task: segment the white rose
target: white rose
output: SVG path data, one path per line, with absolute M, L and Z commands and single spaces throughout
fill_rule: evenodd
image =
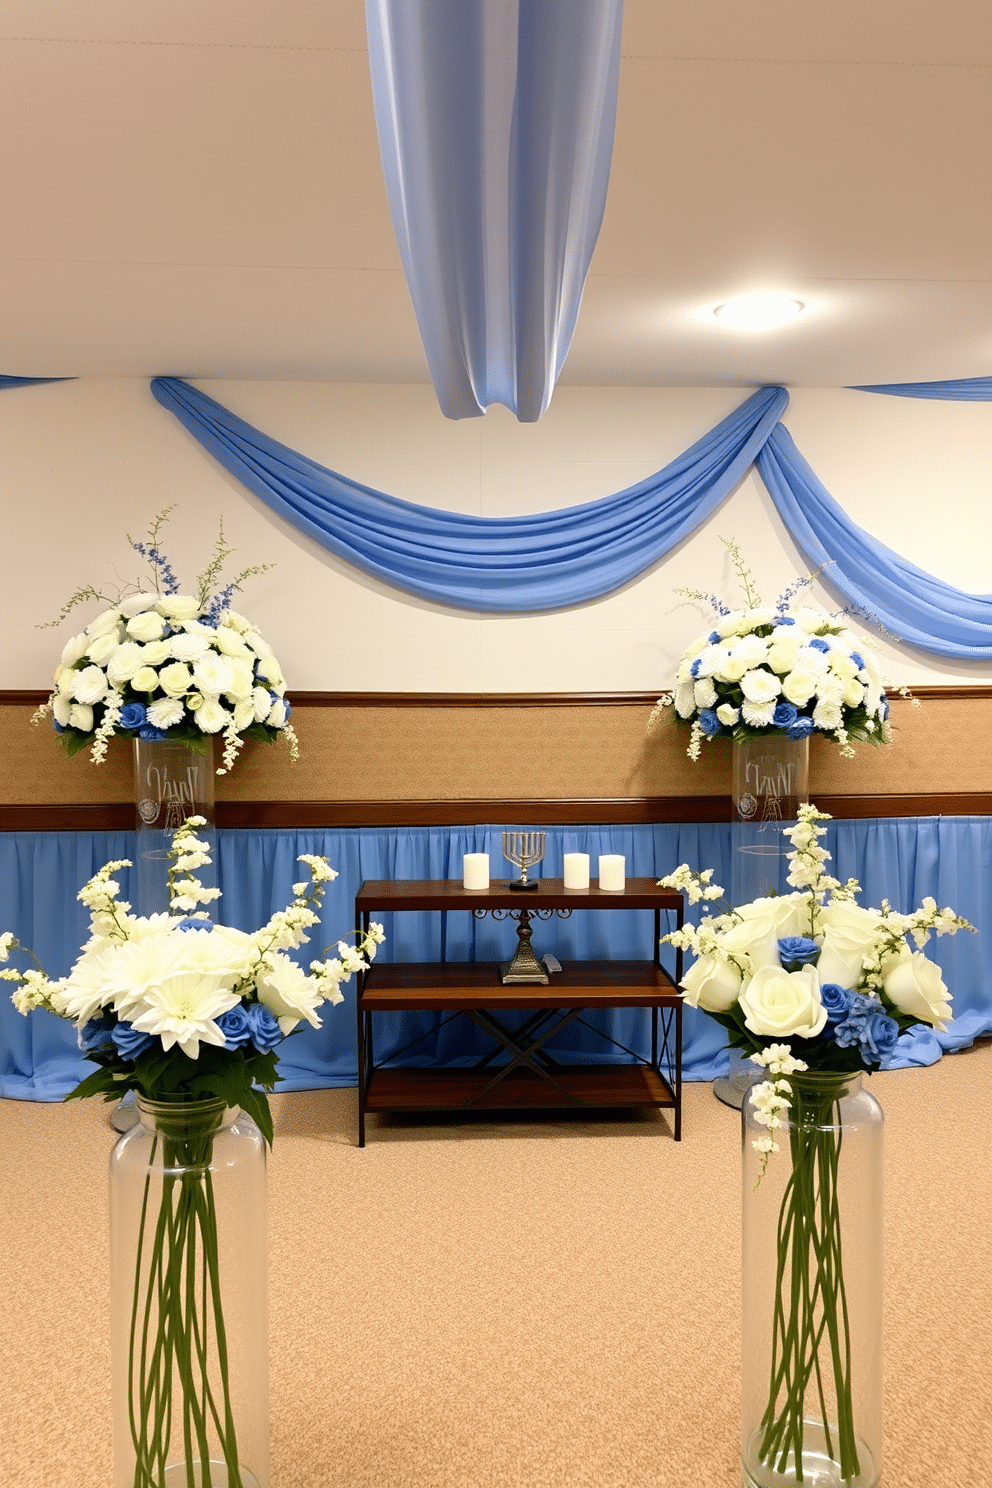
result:
M 71 667 L 64 667 L 60 665 L 57 669 L 53 679 L 57 688 L 58 692 L 68 697 L 72 696 L 75 684 L 76 671 Z
M 824 627 L 831 625 L 831 619 L 824 611 L 810 607 L 803 607 L 792 612 L 792 617 L 797 625 L 809 634 L 815 634 Z
M 74 706 L 79 706 L 72 703 L 70 697 L 60 694 L 53 699 L 52 707 L 54 720 L 63 728 L 69 726 Z
M 907 1016 L 919 1018 L 941 1031 L 945 1031 L 952 1014 L 949 991 L 942 978 L 940 968 L 920 951 L 912 951 L 904 945 L 899 954 L 886 960 L 881 969 L 884 992 L 897 1009 Z
M 729 682 L 738 682 L 749 669 L 748 663 L 744 660 L 728 654 L 726 659 L 714 674 L 718 680 Z
M 857 708 L 864 700 L 866 689 L 863 683 L 854 678 L 847 683 L 842 696 L 842 703 L 849 708 Z
M 783 674 L 789 672 L 794 668 L 799 648 L 798 638 L 788 635 L 780 640 L 774 640 L 768 652 L 767 664 L 776 674 Z
M 159 613 L 167 618 L 182 621 L 194 618 L 198 615 L 200 607 L 197 599 L 190 596 L 176 595 L 167 595 L 159 598 L 156 607 Z
M 87 647 L 87 654 L 91 661 L 99 665 L 105 665 L 115 653 L 119 646 L 121 638 L 119 630 L 116 626 L 112 631 L 101 634 Z
M 276 689 L 285 686 L 285 679 L 278 663 L 273 654 L 261 655 L 254 668 L 257 676 L 269 682 Z
M 253 680 L 250 668 L 244 662 L 234 661 L 231 664 L 231 680 L 228 686 L 224 691 L 230 702 L 237 702 L 251 700 L 253 689 Z
M 809 671 L 801 670 L 797 668 L 784 678 L 782 685 L 782 694 L 789 701 L 800 708 L 806 705 L 816 690 L 817 677 Z
M 267 689 L 257 686 L 252 693 L 256 721 L 262 722 L 268 715 L 272 706 L 272 697 Z
M 280 728 L 285 724 L 287 715 L 287 706 L 285 700 L 279 699 L 273 703 L 270 711 L 265 721 L 270 727 Z
M 873 947 L 879 935 L 882 918 L 879 912 L 850 902 L 840 900 L 827 903 L 820 911 L 819 924 L 823 938 L 817 968 L 821 984 L 833 983 L 852 990 L 856 988 L 862 976 L 862 959 Z
M 119 622 L 119 611 L 115 609 L 108 609 L 102 613 L 86 627 L 86 634 L 91 641 L 117 630 Z
M 159 674 L 159 686 L 171 697 L 181 697 L 189 690 L 192 679 L 191 672 L 187 666 L 177 662 L 162 669 Z
M 234 707 L 234 726 L 239 733 L 248 728 L 255 720 L 254 703 L 252 697 L 237 700 Z
M 113 684 L 118 686 L 130 680 L 144 663 L 143 647 L 133 641 L 127 641 L 116 648 L 107 668 L 108 678 Z
M 227 656 L 234 658 L 252 658 L 253 654 L 237 631 L 229 625 L 221 624 L 217 627 L 214 643 L 218 651 Z
M 847 651 L 833 648 L 829 654 L 829 664 L 831 672 L 844 681 L 848 681 L 856 676 L 859 668 Z
M 81 703 L 92 704 L 98 702 L 105 695 L 108 686 L 106 674 L 100 667 L 93 665 L 85 668 L 75 673 L 74 694 L 75 700 Z
M 795 1035 L 805 1038 L 815 1037 L 827 1023 L 827 1013 L 820 1000 L 817 968 L 808 965 L 795 972 L 787 972 L 779 966 L 762 966 L 744 987 L 739 1000 L 745 1015 L 745 1026 L 757 1036 L 783 1038 Z
M 765 965 L 779 966 L 780 962 L 777 948 L 778 930 L 772 915 L 758 913 L 750 916 L 720 935 L 720 944 L 734 955 L 747 954 L 750 958 L 752 972 Z
M 158 667 L 171 658 L 170 642 L 166 640 L 159 640 L 143 645 L 142 650 L 142 664 L 146 666 Z
M 154 610 L 145 610 L 128 620 L 126 628 L 129 635 L 135 640 L 141 642 L 152 642 L 161 639 L 164 629 L 165 623 L 161 615 Z
M 89 643 L 89 639 L 84 632 L 71 638 L 66 643 L 61 654 L 60 662 L 63 666 L 71 667 L 86 654 Z
M 202 704 L 195 709 L 194 718 L 198 728 L 203 732 L 211 734 L 223 730 L 231 719 L 231 715 L 220 703 L 216 696 L 204 698 Z
M 751 634 L 743 637 L 734 643 L 731 649 L 731 655 L 736 659 L 745 661 L 749 667 L 756 667 L 765 661 L 769 651 L 768 642 L 763 638 Z
M 151 667 L 145 666 L 140 668 L 130 679 L 131 685 L 135 691 L 147 693 L 154 692 L 158 686 L 158 673 Z
M 694 701 L 697 708 L 702 709 L 712 708 L 717 699 L 716 689 L 711 679 L 707 677 L 696 681 L 693 688 Z
M 124 597 L 119 603 L 118 608 L 122 616 L 129 619 L 141 612 L 154 609 L 160 597 L 157 593 L 141 592 Z
M 680 682 L 676 690 L 674 703 L 677 714 L 682 718 L 691 718 L 695 711 L 694 683 L 690 682 Z M 266 700 L 265 713 L 267 713 L 270 703 L 269 695 L 267 689 L 255 688 L 255 697 L 263 693 Z M 256 712 L 260 704 L 256 703 Z
M 741 689 L 744 695 L 749 701 L 760 704 L 776 699 L 782 690 L 782 684 L 779 678 L 772 673 L 762 668 L 749 671 L 741 678 Z
M 737 1002 L 742 980 L 740 971 L 733 965 L 714 956 L 698 958 L 689 969 L 680 983 L 686 1004 L 713 1013 L 726 1012 Z
M 68 725 L 85 733 L 92 732 L 94 725 L 93 707 L 86 704 L 74 704 L 71 709 Z
M 740 715 L 739 710 L 735 708 L 729 703 L 723 703 L 716 710 L 717 717 L 725 726 L 732 727 L 738 722 Z
M 801 893 L 759 897 L 735 911 L 742 920 L 770 918 L 775 927 L 776 937 L 809 936 L 810 902 L 808 895 Z
M 271 657 L 273 653 L 271 647 L 256 630 L 250 628 L 244 632 L 245 641 L 256 655 L 262 657 Z
M 209 651 L 209 643 L 204 637 L 183 632 L 172 636 L 169 642 L 170 655 L 177 660 L 187 662 L 196 661 Z

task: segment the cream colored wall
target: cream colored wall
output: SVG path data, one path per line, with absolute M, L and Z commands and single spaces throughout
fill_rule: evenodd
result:
M 673 593 L 681 585 L 712 590 L 734 600 L 733 579 L 719 535 L 737 537 L 770 600 L 804 568 L 757 477 L 752 474 L 681 548 L 618 593 L 567 611 L 527 616 L 482 616 L 420 601 L 363 575 L 298 535 L 224 472 L 153 398 L 144 380 L 85 380 L 0 392 L 0 463 L 5 521 L 0 549 L 0 689 L 46 687 L 63 640 L 93 617 L 94 606 L 84 604 L 56 632 L 34 628 L 55 615 L 77 584 L 109 588 L 141 571 L 123 535 L 140 536 L 158 507 L 179 503 L 162 541 L 186 587 L 208 557 L 220 515 L 237 550 L 234 566 L 270 560 L 277 566 L 247 588 L 242 605 L 274 644 L 292 688 L 303 690 L 571 691 L 650 690 L 667 686 L 683 645 L 707 623 L 707 612 Z M 482 419 L 453 423 L 441 418 L 430 386 L 210 382 L 203 389 L 267 433 L 344 474 L 417 503 L 488 515 L 533 512 L 590 500 L 625 487 L 659 469 L 742 401 L 748 390 L 561 387 L 539 425 L 520 425 L 500 407 Z M 786 422 L 811 465 L 853 520 L 929 571 L 971 593 L 990 591 L 992 406 L 893 399 L 836 389 L 794 391 Z M 989 682 L 992 666 L 943 661 L 884 641 L 891 676 L 910 683 Z M 814 595 L 835 609 L 840 601 L 817 584 Z

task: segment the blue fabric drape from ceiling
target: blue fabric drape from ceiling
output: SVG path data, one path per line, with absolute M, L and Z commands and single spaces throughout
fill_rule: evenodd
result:
M 492 402 L 504 403 L 522 421 L 538 420 L 547 407 L 571 342 L 585 280 L 604 212 L 614 137 L 623 0 L 390 0 L 365 0 L 371 77 L 382 162 L 394 228 L 439 405 L 448 418 L 479 416 Z
M 925 953 L 940 964 L 953 997 L 956 1020 L 945 1035 L 922 1028 L 900 1040 L 892 1065 L 927 1063 L 992 1031 L 992 874 L 992 818 L 965 817 L 829 822 L 825 843 L 839 878 L 858 877 L 863 885 L 862 904 L 878 904 L 883 897 L 907 912 L 929 893 L 979 925 L 979 934 L 932 939 Z M 304 964 L 352 925 L 354 896 L 363 878 L 461 878 L 463 852 L 488 851 L 494 870 L 501 861 L 501 825 L 458 828 L 219 831 L 217 853 L 224 922 L 253 930 L 286 901 L 301 852 L 325 852 L 340 876 L 329 885 L 321 926 L 300 954 Z M 133 856 L 133 833 L 12 833 L 0 834 L 0 924 L 36 950 L 45 968 L 57 976 L 67 973 L 88 933 L 88 916 L 75 897 L 79 888 L 106 860 Z M 547 827 L 546 858 L 537 871 L 559 877 L 565 851 L 623 852 L 629 875 L 659 877 L 683 860 L 700 869 L 713 866 L 717 882 L 730 884 L 730 827 L 722 824 Z M 70 1024 L 42 1012 L 21 1018 L 4 990 L 0 994 L 0 1096 L 56 1101 L 87 1073 Z M 391 960 L 504 959 L 514 927 L 462 914 L 384 916 L 388 939 L 380 954 Z M 295 1033 L 282 1049 L 283 1090 L 356 1083 L 354 987 L 348 984 L 343 1005 L 323 1010 L 323 1028 Z M 569 919 L 535 926 L 535 945 L 565 960 L 653 956 L 651 913 L 612 910 L 577 912 Z M 454 1065 L 480 1056 L 478 1037 L 464 1019 L 445 1023 L 435 1014 L 407 1014 L 380 1021 L 376 1051 L 384 1055 L 425 1034 L 410 1058 Z M 725 1031 L 703 1014 L 686 1008 L 683 1069 L 689 1079 L 709 1079 L 726 1068 Z M 651 1047 L 645 1011 L 617 1008 L 590 1017 L 628 1048 L 645 1055 Z M 563 1060 L 602 1051 L 602 1042 L 579 1028 L 556 1051 Z
M 852 389 L 896 396 L 946 401 L 992 401 L 992 377 L 975 378 L 928 382 L 872 385 L 857 385 Z
M 233 474 L 301 532 L 369 574 L 435 602 L 486 611 L 528 612 L 560 608 L 608 593 L 644 571 L 690 533 L 744 475 L 789 399 L 783 388 L 761 389 L 682 455 L 657 474 L 613 496 L 561 510 L 510 518 L 488 518 L 426 508 L 386 495 L 333 472 L 265 436 L 192 386 L 174 378 L 156 378 L 151 384 L 154 396 Z
M 969 595 L 907 562 L 852 522 L 818 480 L 778 420 L 789 400 L 784 388 L 762 388 L 676 460 L 655 475 L 618 494 L 558 511 L 511 518 L 486 518 L 422 507 L 371 489 L 317 464 L 258 431 L 202 392 L 177 378 L 156 378 L 152 392 L 220 462 L 286 520 L 333 553 L 382 580 L 436 602 L 474 610 L 522 613 L 565 607 L 609 593 L 647 569 L 693 531 L 755 461 L 789 532 L 815 568 L 828 563 L 825 577 L 864 617 L 877 619 L 896 637 L 937 654 L 978 661 L 992 656 L 992 597 Z
M 846 596 L 863 616 L 881 624 L 901 640 L 936 654 L 980 660 L 992 658 L 992 595 L 969 595 L 929 575 L 853 524 L 815 475 L 782 425 L 775 427 L 756 459 L 757 468 L 790 534 L 815 568 L 829 564 L 823 579 Z
M 22 377 L 7 375 L 0 375 L 0 390 L 8 388 L 54 382 L 73 379 L 59 378 L 44 378 Z

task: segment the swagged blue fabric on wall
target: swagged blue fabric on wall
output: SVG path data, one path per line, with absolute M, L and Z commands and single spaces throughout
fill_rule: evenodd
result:
M 417 506 L 347 479 L 274 441 L 189 384 L 173 378 L 154 379 L 153 395 L 231 472 L 294 526 L 331 551 L 382 580 L 433 601 L 475 610 L 523 613 L 568 606 L 609 593 L 649 567 L 700 525 L 754 461 L 790 534 L 815 568 L 828 564 L 824 577 L 867 618 L 877 619 L 893 634 L 929 652 L 973 661 L 992 657 L 992 595 L 968 595 L 903 559 L 852 522 L 824 488 L 778 420 L 789 401 L 784 388 L 762 388 L 677 459 L 655 475 L 618 494 L 558 511 L 513 518 L 485 518 Z
M 829 822 L 825 843 L 838 878 L 858 877 L 866 906 L 888 897 L 896 908 L 908 912 L 929 893 L 979 926 L 979 933 L 932 939 L 925 953 L 940 964 L 953 997 L 955 1021 L 944 1035 L 922 1027 L 901 1039 L 888 1066 L 931 1063 L 946 1050 L 963 1047 L 992 1030 L 992 875 L 992 818 L 962 817 Z M 354 896 L 363 879 L 461 878 L 463 852 L 487 851 L 494 866 L 501 861 L 501 825 L 458 828 L 217 831 L 223 922 L 251 931 L 287 902 L 301 852 L 325 853 L 340 876 L 329 885 L 322 924 L 300 955 L 304 965 L 352 925 Z M 133 857 L 133 833 L 36 833 L 0 833 L 0 925 L 34 948 L 51 975 L 66 975 L 88 935 L 88 914 L 75 898 L 80 886 L 109 859 Z M 716 882 L 730 884 L 731 829 L 724 823 L 547 828 L 546 857 L 536 872 L 561 877 L 564 851 L 623 852 L 629 875 L 659 877 L 684 860 L 697 869 L 714 867 Z M 0 992 L 0 1097 L 59 1100 L 87 1073 L 70 1024 L 44 1012 L 19 1015 Z M 386 960 L 503 959 L 512 941 L 513 926 L 451 913 L 385 916 L 388 940 L 380 953 Z M 355 1084 L 357 1067 L 353 982 L 341 1006 L 324 1008 L 319 1031 L 305 1026 L 282 1047 L 280 1066 L 286 1090 Z M 563 960 L 653 955 L 651 913 L 613 910 L 582 913 L 535 926 L 535 945 Z M 377 1051 L 386 1054 L 425 1034 L 410 1056 L 426 1063 L 468 1063 L 484 1052 L 477 1033 L 464 1019 L 441 1024 L 440 1014 L 404 1014 L 377 1025 Z M 725 1031 L 705 1014 L 686 1008 L 683 1072 L 688 1079 L 708 1080 L 726 1069 Z M 619 1009 L 591 1013 L 589 1020 L 641 1055 L 651 1048 L 645 1010 Z M 602 1042 L 580 1027 L 558 1047 L 558 1058 L 602 1054 Z M 672 949 L 665 948 L 665 963 L 673 969 Z M 125 872 L 121 890 L 130 895 Z
M 0 390 L 9 388 L 55 382 L 74 379 L 60 378 L 42 378 L 22 377 L 7 375 L 0 375 Z
M 789 399 L 784 389 L 761 389 L 682 455 L 657 474 L 613 496 L 561 510 L 510 518 L 487 518 L 419 506 L 385 494 L 330 471 L 262 434 L 205 394 L 176 378 L 156 378 L 151 385 L 154 396 L 233 474 L 301 532 L 369 574 L 435 602 L 484 611 L 533 612 L 577 604 L 619 588 L 673 548 L 727 495 L 748 468 Z
M 588 269 L 602 221 L 610 170 L 616 113 L 623 0 L 392 0 L 365 0 L 370 68 L 381 157 L 396 237 L 439 405 L 448 418 L 480 416 L 491 403 L 503 403 L 522 421 L 537 421 L 546 409 L 570 346 Z
M 872 385 L 857 385 L 851 390 L 856 390 L 902 397 L 949 401 L 992 401 L 992 377 L 974 378 L 942 381 Z

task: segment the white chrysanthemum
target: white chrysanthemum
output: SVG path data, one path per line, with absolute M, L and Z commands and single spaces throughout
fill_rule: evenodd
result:
M 768 652 L 767 659 L 767 665 L 775 672 L 781 675 L 789 672 L 795 667 L 797 655 L 800 648 L 799 642 L 800 638 L 795 634 L 795 627 L 788 627 L 784 636 L 780 639 L 773 638 L 773 643 Z
M 728 660 L 730 653 L 726 647 L 713 644 L 706 646 L 698 657 L 694 676 L 697 680 L 711 676 L 715 673 L 720 672 Z M 690 660 L 687 676 L 693 676 L 692 669 L 693 664 Z
M 83 633 L 72 637 L 65 644 L 60 658 L 62 666 L 71 667 L 85 655 L 90 639 Z
M 257 687 L 253 691 L 252 697 L 254 708 L 255 719 L 260 722 L 265 720 L 272 707 L 272 698 L 267 688 Z
M 866 689 L 864 684 L 855 677 L 848 681 L 842 695 L 842 703 L 849 708 L 858 708 L 864 700 Z
M 231 718 L 231 714 L 220 704 L 218 697 L 205 697 L 201 705 L 195 709 L 193 717 L 197 726 L 202 732 L 210 734 L 222 731 L 227 725 Z
M 230 659 L 209 649 L 195 660 L 193 666 L 193 675 L 194 685 L 205 695 L 217 696 L 228 691 L 233 680 L 233 665 Z
M 258 997 L 276 1017 L 283 1033 L 288 1034 L 303 1018 L 316 1028 L 322 1025 L 315 1009 L 324 999 L 313 978 L 307 976 L 299 965 L 287 956 L 274 952 L 267 957 L 267 967 L 256 983 Z
M 119 624 L 119 610 L 115 608 L 102 611 L 86 628 L 86 634 L 90 641 L 112 632 L 116 632 Z
M 173 931 L 173 935 L 181 937 L 181 959 L 184 970 L 203 972 L 228 978 L 232 986 L 243 979 L 257 958 L 256 946 L 249 935 L 232 927 L 216 926 L 202 930 Z
M 821 730 L 830 731 L 838 729 L 843 724 L 843 714 L 840 704 L 832 699 L 828 698 L 817 702 L 812 715 L 814 725 Z
M 183 703 L 177 698 L 170 697 L 158 698 L 150 704 L 147 710 L 147 721 L 155 727 L 165 730 L 177 725 L 182 721 L 185 711 Z
M 209 643 L 204 637 L 183 632 L 172 636 L 169 641 L 170 654 L 179 662 L 195 662 L 209 652 Z
M 222 1047 L 227 1043 L 225 1035 L 214 1020 L 240 1002 L 240 996 L 231 990 L 225 978 L 211 974 L 193 971 L 173 976 L 146 991 L 140 1006 L 135 1006 L 130 1020 L 135 1028 L 160 1039 L 165 1051 L 177 1044 L 190 1059 L 197 1059 L 201 1042 Z
M 117 646 L 110 659 L 107 668 L 108 680 L 118 687 L 131 679 L 135 673 L 145 665 L 143 647 L 132 639 Z
M 101 700 L 107 691 L 108 683 L 106 674 L 99 666 L 91 665 L 75 673 L 73 693 L 77 702 L 92 704 Z
M 167 618 L 181 621 L 194 618 L 198 615 L 200 608 L 198 600 L 192 597 L 175 594 L 160 597 L 157 602 L 158 612 Z
M 704 709 L 712 708 L 717 700 L 717 691 L 711 678 L 705 677 L 696 681 L 693 689 L 694 701 L 697 708 Z
M 741 710 L 744 721 L 749 725 L 756 728 L 769 726 L 773 723 L 776 704 L 774 699 L 761 703 L 755 703 L 745 699 Z
M 782 689 L 782 682 L 778 677 L 763 668 L 756 668 L 745 673 L 741 679 L 741 689 L 746 699 L 753 703 L 760 704 L 777 699 Z
M 116 944 L 105 940 L 97 940 L 90 943 L 76 962 L 62 988 L 65 1001 L 65 1016 L 81 1025 L 91 1020 L 99 1010 L 112 1001 L 117 989 L 114 973 L 118 951 Z
M 818 677 L 829 670 L 829 655 L 816 647 L 808 646 L 801 646 L 797 652 L 796 668 L 804 672 L 810 673 Z
M 136 641 L 144 643 L 154 642 L 162 638 L 165 626 L 165 622 L 162 616 L 154 609 L 142 611 L 128 620 L 126 628 L 130 637 Z
M 233 717 L 235 729 L 240 733 L 249 727 L 255 720 L 255 713 L 253 699 L 249 697 L 235 702 Z

